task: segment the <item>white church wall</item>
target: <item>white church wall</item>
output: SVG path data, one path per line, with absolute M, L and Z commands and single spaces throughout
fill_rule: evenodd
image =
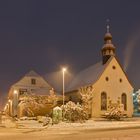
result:
M 117 59 L 113 58 L 106 68 L 102 75 L 97 82 L 93 85 L 94 87 L 94 93 L 92 109 L 92 116 L 95 117 L 99 117 L 107 111 L 101 111 L 101 93 L 103 92 L 107 93 L 107 108 L 109 104 L 109 102 L 114 103 L 121 103 L 121 97 L 124 92 L 127 96 L 127 109 L 125 112 L 129 118 L 130 117 L 131 117 L 133 113 L 133 103 L 132 96 L 133 88 L 129 82 L 126 76 L 122 70 L 120 66 L 116 60 Z

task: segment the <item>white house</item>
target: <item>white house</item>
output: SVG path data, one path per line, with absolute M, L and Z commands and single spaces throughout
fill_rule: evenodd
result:
M 9 99 L 7 104 L 5 108 L 7 108 L 7 109 L 6 113 L 7 112 L 12 116 L 19 115 L 18 113 L 22 114 L 22 108 L 18 109 L 18 105 L 20 100 L 20 97 L 23 95 L 33 95 L 48 96 L 50 94 L 50 90 L 52 90 L 52 88 L 43 77 L 40 76 L 40 75 L 33 71 L 31 71 L 28 73 L 16 83 L 12 85 L 9 91 L 8 95 L 8 99 Z

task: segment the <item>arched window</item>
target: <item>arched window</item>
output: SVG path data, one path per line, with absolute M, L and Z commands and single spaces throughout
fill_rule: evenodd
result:
M 104 92 L 102 92 L 101 95 L 101 110 L 107 110 L 107 94 Z
M 124 106 L 124 110 L 127 110 L 127 96 L 124 92 L 121 97 L 121 102 Z

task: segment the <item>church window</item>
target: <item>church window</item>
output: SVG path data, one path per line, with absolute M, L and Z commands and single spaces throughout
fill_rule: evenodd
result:
M 120 78 L 119 80 L 121 84 L 122 80 L 122 79 Z
M 117 68 L 114 66 L 111 67 L 115 70 Z
M 124 110 L 127 110 L 127 96 L 124 92 L 121 97 L 121 102 L 124 106 Z
M 109 77 L 106 77 L 105 80 L 108 81 L 109 81 Z
M 36 84 L 36 79 L 32 78 L 31 80 L 31 84 L 34 85 Z
M 104 92 L 102 92 L 101 95 L 101 110 L 107 110 L 107 94 Z

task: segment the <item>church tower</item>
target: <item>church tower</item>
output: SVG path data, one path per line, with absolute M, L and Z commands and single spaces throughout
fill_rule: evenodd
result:
M 115 56 L 115 47 L 112 43 L 112 36 L 109 30 L 109 25 L 107 25 L 107 31 L 104 37 L 104 44 L 101 51 L 102 53 L 102 60 L 103 64 L 105 64 L 111 56 Z

